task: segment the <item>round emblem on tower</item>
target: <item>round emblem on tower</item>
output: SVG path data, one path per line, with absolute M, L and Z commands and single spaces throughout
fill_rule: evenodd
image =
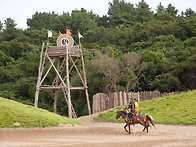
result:
M 73 38 L 69 35 L 69 37 L 67 34 L 64 34 L 60 35 L 57 39 L 57 46 L 68 46 L 68 49 L 71 49 L 74 43 L 74 42 Z

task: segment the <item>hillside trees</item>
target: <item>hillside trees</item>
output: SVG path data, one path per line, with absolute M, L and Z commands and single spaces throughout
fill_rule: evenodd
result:
M 184 14 L 186 17 L 192 17 L 196 16 L 196 14 L 190 7 L 188 10 L 187 8 Z
M 143 22 L 151 20 L 153 17 L 153 12 L 151 12 L 151 11 L 148 4 L 143 0 L 142 0 L 137 4 L 135 14 L 136 12 L 136 19 L 138 22 L 142 22 L 143 24 Z
M 146 63 L 143 62 L 142 64 L 141 60 L 141 56 L 136 53 L 132 52 L 128 52 L 128 53 L 122 55 L 123 65 L 124 70 L 123 71 L 121 74 L 121 79 L 124 79 L 120 81 L 122 82 L 124 80 L 126 83 L 126 91 L 128 95 L 128 92 L 135 88 L 136 86 L 139 90 L 140 89 L 139 84 L 139 77 L 141 73 L 146 67 Z
M 27 20 L 27 24 L 31 29 L 35 29 L 39 30 L 44 28 L 46 29 L 50 29 L 48 28 L 55 30 L 56 25 L 55 27 L 55 25 L 57 21 L 58 17 L 58 15 L 53 12 L 51 13 L 42 12 L 44 13 L 39 12 L 35 12 L 35 13 L 32 17 L 32 19 L 28 18 Z
M 109 82 L 109 83 L 110 84 L 106 85 L 106 89 L 108 89 L 107 92 L 113 92 L 117 91 L 117 87 L 116 89 L 118 79 L 118 75 L 121 71 L 120 66 L 120 62 L 111 54 L 112 53 L 107 50 L 106 50 L 104 54 L 99 52 L 96 52 L 96 59 L 94 61 L 94 66 L 98 67 L 97 68 L 97 72 L 98 72 L 104 75 Z
M 114 26 L 120 26 L 118 25 L 128 26 L 132 25 L 135 21 L 135 7 L 134 9 L 133 4 L 127 3 L 123 0 L 122 1 L 118 0 L 113 0 L 113 2 L 109 2 L 109 6 L 108 13 L 107 12 L 109 19 L 109 23 L 111 27 Z
M 166 9 L 166 13 L 169 13 L 170 15 L 176 17 L 174 16 L 178 16 L 177 15 L 178 10 L 173 6 L 170 4 L 169 4 Z
M 75 34 L 77 34 L 78 30 L 83 34 L 83 33 L 89 31 L 87 30 L 92 30 L 97 27 L 97 23 L 95 22 L 95 18 L 96 18 L 94 14 L 92 13 L 94 12 L 88 12 L 88 14 L 86 10 L 82 8 L 79 12 L 79 10 L 76 10 L 72 11 L 71 18 L 72 16 L 71 27 L 73 30 L 72 32 Z
M 3 39 L 2 37 L 3 41 L 10 41 L 20 36 L 22 32 L 22 30 L 16 29 L 16 25 L 14 20 L 10 18 L 7 18 L 4 23 L 5 27 L 3 30 L 2 35 Z
M 192 9 L 188 9 L 180 15 L 177 9 L 170 4 L 165 9 L 160 3 L 157 7 L 157 12 L 152 12 L 149 5 L 143 0 L 140 1 L 136 6 L 123 0 L 113 0 L 109 5 L 108 14 L 101 17 L 93 13 L 92 11 L 88 12 L 83 8 L 80 10 L 73 10 L 70 14 L 65 12 L 61 15 L 55 13 L 37 12 L 30 18 L 27 21 L 28 28 L 26 30 L 16 29 L 17 25 L 13 19 L 9 18 L 5 20 L 4 25 L 0 21 L 0 96 L 6 97 L 27 103 L 32 105 L 34 101 L 34 95 L 38 69 L 41 44 L 47 41 L 47 29 L 51 29 L 54 33 L 54 37 L 50 39 L 50 45 L 56 45 L 56 41 L 59 31 L 65 33 L 67 28 L 71 29 L 74 40 L 78 43 L 78 30 L 84 37 L 81 41 L 83 49 L 89 92 L 91 101 L 94 94 L 100 92 L 128 91 L 149 90 L 158 90 L 162 92 L 181 91 L 196 89 L 195 65 L 196 43 L 196 14 Z M 83 98 L 84 94 L 75 90 L 72 94 L 74 107 L 79 113 L 79 115 L 87 114 L 87 109 L 86 104 Z M 44 91 L 40 93 L 40 107 L 53 111 L 53 101 L 54 93 L 51 91 Z M 57 112 L 64 115 L 67 114 L 67 107 L 63 98 L 59 98 Z M 71 84 L 76 84 L 79 80 L 74 73 L 69 76 L 72 78 Z M 51 72 L 51 76 L 47 77 L 46 82 L 48 82 L 55 76 L 55 72 Z M 61 92 L 59 97 L 64 97 Z

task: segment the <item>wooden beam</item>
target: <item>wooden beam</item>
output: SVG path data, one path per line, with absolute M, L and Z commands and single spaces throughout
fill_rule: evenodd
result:
M 49 56 L 47 54 L 47 56 L 49 60 L 56 72 L 59 77 L 59 78 L 64 86 L 66 86 L 66 85 L 63 80 L 61 76 L 56 68 L 53 63 Z
M 38 102 L 39 92 L 40 88 L 39 90 L 40 84 L 42 73 L 41 74 L 42 68 L 42 60 L 44 47 L 44 43 L 43 42 L 40 56 L 40 62 L 38 74 L 38 78 L 36 88 L 35 99 L 34 103 L 34 107 L 38 107 Z
M 72 58 L 70 56 L 71 62 L 72 60 L 73 65 L 75 68 L 78 74 L 83 85 L 85 86 L 84 80 L 83 80 L 81 75 L 79 71 Z
M 51 64 L 43 78 L 40 83 L 41 86 L 43 82 L 48 74 L 52 67 L 52 64 Z M 55 58 L 53 62 L 53 65 L 56 60 Z
M 54 108 L 52 109 L 54 109 L 54 113 L 57 113 L 57 103 L 58 93 L 58 89 L 55 90 L 54 104 Z M 60 62 L 60 57 L 58 57 L 58 62 L 57 69 L 59 72 Z M 59 78 L 57 74 L 55 80 L 56 78 L 56 86 L 58 86 Z
M 65 86 L 42 86 L 41 85 L 40 90 L 58 90 L 64 88 L 68 88 Z
M 68 112 L 69 118 L 72 118 L 72 111 L 71 107 L 72 103 L 71 102 L 70 87 L 68 86 L 70 86 L 69 75 L 69 59 L 68 50 L 68 46 L 66 46 L 66 72 L 67 86 L 67 92 L 66 90 L 67 94 L 67 98 L 68 102 L 67 100 L 68 108 Z
M 88 87 L 70 87 L 71 90 L 83 90 L 87 88 Z
M 82 62 L 83 74 L 84 80 L 84 84 L 87 88 L 86 72 L 85 71 L 84 60 L 82 51 L 81 46 L 79 46 L 81 57 Z M 91 115 L 91 110 L 89 98 L 88 89 L 86 88 L 85 90 L 87 103 L 89 115 Z

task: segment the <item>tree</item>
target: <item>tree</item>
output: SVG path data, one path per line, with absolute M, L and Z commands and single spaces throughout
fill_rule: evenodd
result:
M 118 74 L 121 72 L 120 67 L 120 63 L 117 59 L 113 58 L 115 57 L 110 55 L 112 54 L 108 51 L 104 52 L 106 53 L 104 54 L 98 51 L 96 53 L 96 59 L 93 61 L 95 66 L 99 68 L 96 70 L 100 73 L 101 73 L 106 77 L 109 82 L 109 83 L 108 87 L 110 92 L 112 92 L 116 91 L 116 86 L 118 78 Z
M 96 18 L 94 14 L 92 12 L 88 12 L 83 8 L 80 9 L 82 10 L 76 10 L 72 11 L 71 16 L 71 28 L 73 33 L 76 34 L 77 34 L 78 30 L 83 34 L 83 33 L 89 31 L 87 30 L 92 30 L 97 27 L 97 24 L 95 20 L 97 20 L 94 18 Z
M 0 44 L 3 40 L 2 31 L 3 27 L 3 25 L 0 20 Z
M 6 65 L 6 62 L 5 64 L 7 57 L 2 50 L 1 52 L 0 50 L 0 66 L 2 66 Z
M 120 77 L 124 77 L 123 78 L 126 82 L 126 92 L 128 96 L 128 92 L 138 84 L 138 80 L 141 73 L 146 67 L 146 64 L 145 63 L 141 63 L 141 58 L 138 54 L 133 52 L 128 52 L 130 53 L 127 53 L 123 55 L 122 56 L 123 63 L 124 67 L 124 69 L 122 73 L 122 76 Z
M 148 21 L 152 19 L 153 19 L 153 12 L 151 12 L 151 11 L 148 4 L 143 0 L 141 0 L 136 6 L 136 21 L 142 22 L 142 23 L 146 21 Z
M 3 27 L 3 25 L 0 20 L 0 33 Z
M 121 25 L 128 26 L 132 25 L 135 21 L 135 7 L 134 9 L 133 4 L 127 3 L 123 0 L 113 0 L 113 3 L 109 2 L 109 8 L 108 13 L 107 13 L 109 18 L 109 22 L 110 26 L 117 26 Z
M 154 80 L 150 83 L 150 89 L 153 90 L 159 90 L 161 92 L 169 92 L 176 91 L 180 89 L 181 89 L 181 84 L 178 78 L 179 77 L 176 77 L 173 75 L 169 73 L 164 74 L 164 73 L 160 75 L 157 75 Z
M 106 15 L 101 16 L 103 17 L 98 17 L 97 20 L 97 25 L 98 27 L 103 26 L 105 28 L 109 27 L 109 17 Z
M 194 17 L 188 17 L 187 19 L 180 17 L 178 18 L 177 18 L 175 23 L 176 25 L 176 29 L 177 31 L 175 33 L 175 37 L 178 38 L 179 38 L 184 41 L 185 40 L 188 38 L 194 37 L 196 34 L 196 30 L 194 29 L 196 26 L 196 18 Z
M 163 7 L 163 6 L 160 2 L 159 5 L 157 7 L 157 14 L 156 12 L 155 17 L 157 20 L 168 21 L 174 21 L 173 15 L 172 17 L 168 12 L 167 14 L 167 9 Z
M 6 41 L 10 41 L 16 38 L 21 35 L 21 33 L 18 29 L 14 28 L 16 27 L 15 21 L 13 19 L 9 18 L 7 18 L 4 23 L 5 25 L 5 29 L 3 29 L 3 34 L 2 32 L 3 40 Z
M 186 17 L 195 17 L 196 15 L 196 13 L 190 8 L 185 10 L 187 11 L 184 13 Z
M 10 43 L 10 47 L 8 51 L 8 55 L 12 57 L 16 60 L 21 57 L 24 51 L 24 47 L 22 43 L 20 42 L 15 41 L 17 40 L 12 40 Z
M 180 65 L 180 70 L 181 70 L 183 71 L 179 74 L 179 78 L 183 86 L 187 88 L 185 89 L 189 89 L 194 90 L 196 87 L 196 62 L 195 60 L 196 56 L 194 53 L 192 56 L 188 57 L 186 64 L 185 62 L 181 67 Z
M 176 15 L 177 17 L 178 10 L 173 6 L 171 5 L 173 4 L 169 4 L 166 9 L 166 12 L 170 14 L 170 15 L 175 17 Z
M 56 27 L 55 27 L 57 23 L 58 19 L 58 15 L 53 12 L 51 13 L 42 12 L 44 13 L 38 12 L 36 11 L 34 15 L 33 14 L 32 18 L 27 19 L 27 26 L 31 29 L 38 29 L 36 30 L 45 29 L 49 29 L 56 30 Z
M 66 28 L 71 28 L 71 17 L 69 13 L 63 13 L 62 15 L 58 16 L 56 20 L 57 20 L 55 23 L 55 30 L 58 32 L 59 31 L 63 33 L 66 31 Z
M 158 4 L 156 11 L 157 9 L 157 13 L 155 14 L 161 13 L 165 13 L 166 11 L 166 10 L 162 4 L 160 2 L 159 5 Z
M 28 42 L 35 45 L 40 46 L 43 42 L 47 40 L 47 30 L 45 29 L 38 29 L 40 30 L 34 29 L 29 29 L 25 31 L 26 36 L 30 37 L 29 38 L 29 41 Z

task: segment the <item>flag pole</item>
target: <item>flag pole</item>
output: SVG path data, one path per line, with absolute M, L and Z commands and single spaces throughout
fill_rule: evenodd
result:
M 47 43 L 49 47 L 49 37 L 47 37 Z
M 79 46 L 81 46 L 80 40 L 80 36 L 79 39 Z
M 78 30 L 79 43 L 79 46 L 81 46 L 80 38 L 84 38 L 80 33 Z

